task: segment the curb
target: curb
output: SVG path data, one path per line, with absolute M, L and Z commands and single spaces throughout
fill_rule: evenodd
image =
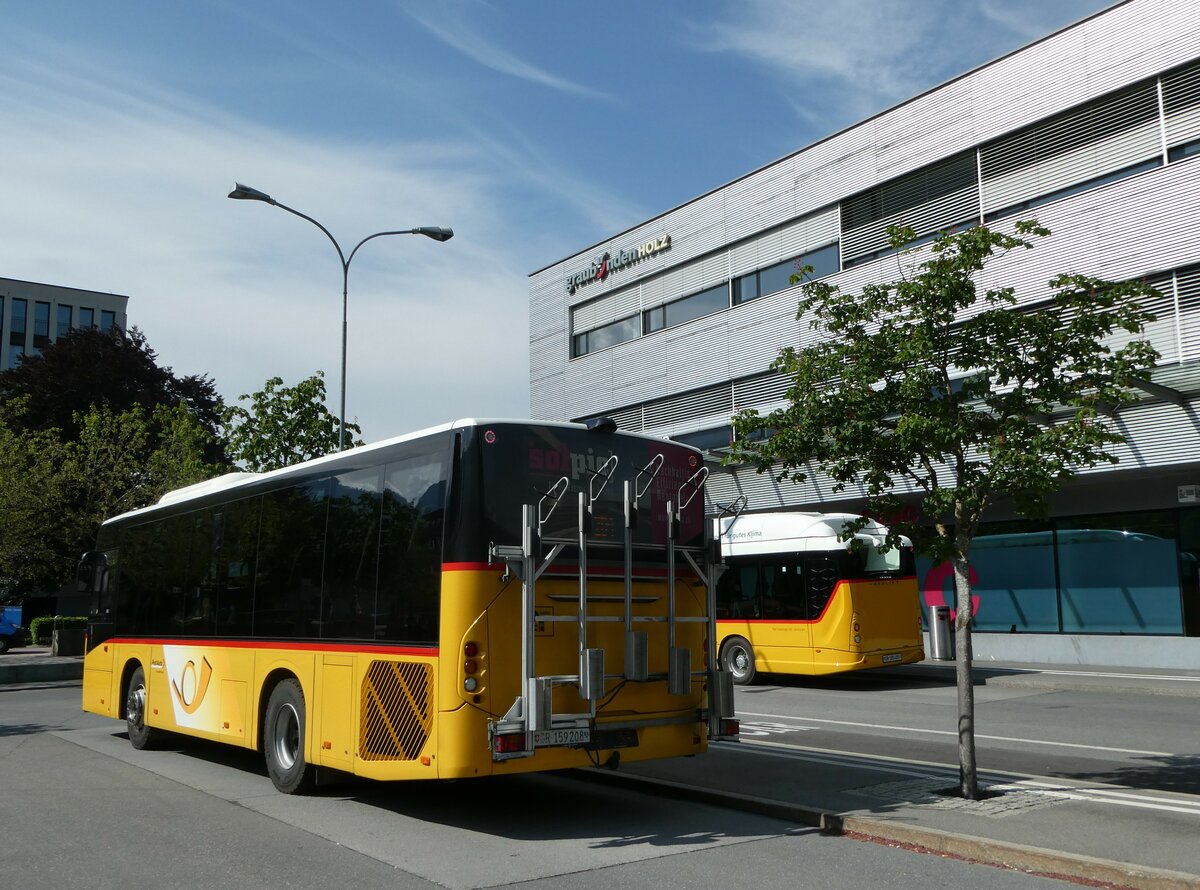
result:
M 798 823 L 819 829 L 821 833 L 917 847 L 924 851 L 953 856 L 981 863 L 1054 877 L 1080 879 L 1139 890 L 1199 890 L 1200 876 L 1007 842 L 1002 842 L 870 817 L 837 814 L 793 803 L 691 786 L 667 780 L 608 772 L 598 769 L 568 771 L 560 774 L 587 781 L 615 784 L 667 797 L 715 805 Z
M 83 663 L 79 662 L 51 663 L 0 664 L 0 685 L 17 684 L 36 682 L 50 682 L 68 680 L 81 680 L 83 676 Z

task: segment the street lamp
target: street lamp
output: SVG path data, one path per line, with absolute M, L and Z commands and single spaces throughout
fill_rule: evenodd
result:
M 308 221 L 319 228 L 335 247 L 342 265 L 343 275 L 343 321 L 342 326 L 340 424 L 338 446 L 340 451 L 345 449 L 346 411 L 347 320 L 348 273 L 350 264 L 358 249 L 368 241 L 382 236 L 409 234 L 422 235 L 440 242 L 448 241 L 454 235 L 451 228 L 425 226 L 404 230 L 378 232 L 364 238 L 346 255 L 337 241 L 327 228 L 315 219 L 275 200 L 268 194 L 240 183 L 235 183 L 235 188 L 227 197 L 231 199 L 260 201 L 279 208 Z

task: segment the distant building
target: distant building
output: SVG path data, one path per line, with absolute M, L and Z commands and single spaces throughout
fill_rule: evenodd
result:
M 795 318 L 799 291 L 788 279 L 803 263 L 852 294 L 868 283 L 895 280 L 899 265 L 887 242 L 887 226 L 906 223 L 922 238 L 980 222 L 1002 227 L 1032 216 L 1055 233 L 1035 249 L 1000 258 L 987 270 L 985 287 L 1013 286 L 1025 307 L 1046 299 L 1051 276 L 1068 271 L 1116 280 L 1146 279 L 1161 291 L 1147 336 L 1163 357 L 1142 383 L 1137 403 L 1122 409 L 1114 422 L 1130 443 L 1113 451 L 1121 462 L 1087 471 L 1053 500 L 1051 520 L 1038 524 L 994 513 L 973 553 L 978 579 L 976 652 L 981 658 L 1173 666 L 1197 663 L 1200 631 L 1200 490 L 1200 19 L 1194 4 L 1162 0 L 1127 0 L 539 270 L 530 276 L 530 401 L 535 418 L 579 420 L 610 415 L 623 428 L 665 435 L 708 449 L 714 458 L 707 494 L 712 512 L 744 495 L 750 509 L 862 510 L 862 490 L 836 491 L 828 478 L 781 484 L 751 469 L 723 470 L 716 461 L 729 444 L 731 414 L 747 407 L 765 413 L 784 404 L 788 380 L 768 368 L 782 346 L 812 343 L 808 320 Z M 924 602 L 948 602 L 951 580 L 943 565 L 921 568 Z
M 127 296 L 5 278 L 0 278 L 0 370 L 14 368 L 23 356 L 39 354 L 41 350 L 71 329 L 82 328 L 96 328 L 107 330 L 114 326 L 127 330 Z

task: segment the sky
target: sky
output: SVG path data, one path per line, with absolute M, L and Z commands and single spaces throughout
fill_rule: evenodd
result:
M 372 233 L 430 225 L 454 228 L 449 242 L 403 235 L 373 239 L 355 255 L 349 269 L 347 411 L 369 442 L 465 417 L 523 417 L 528 413 L 528 275 L 1111 4 L 1108 0 L 619 0 L 597 5 L 571 0 L 362 0 L 346 4 L 275 0 L 201 0 L 188 4 L 143 0 L 44 0 L 0 5 L 0 276 L 128 295 L 129 318 L 176 375 L 206 374 L 229 403 L 278 375 L 289 385 L 323 370 L 333 413 L 339 412 L 343 272 L 335 248 L 313 224 L 266 204 L 225 199 L 239 181 L 322 223 L 346 252 Z

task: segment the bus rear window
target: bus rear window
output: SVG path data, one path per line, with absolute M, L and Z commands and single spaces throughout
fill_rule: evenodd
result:
M 569 487 L 543 529 L 543 536 L 574 537 L 578 529 L 579 493 L 600 487 L 593 480 L 609 458 L 616 455 L 617 467 L 594 505 L 591 539 L 619 543 L 624 535 L 623 482 L 632 479 L 660 453 L 664 456 L 663 466 L 639 502 L 640 512 L 634 535 L 635 544 L 664 544 L 667 536 L 667 502 L 678 503 L 681 486 L 701 467 L 698 454 L 668 441 L 613 434 L 596 434 L 581 429 L 498 424 L 479 428 L 479 446 L 482 457 L 482 501 L 486 536 L 497 544 L 519 544 L 521 540 L 521 505 L 535 504 L 565 476 Z M 697 545 L 703 542 L 703 494 L 698 492 L 683 518 L 679 544 Z

